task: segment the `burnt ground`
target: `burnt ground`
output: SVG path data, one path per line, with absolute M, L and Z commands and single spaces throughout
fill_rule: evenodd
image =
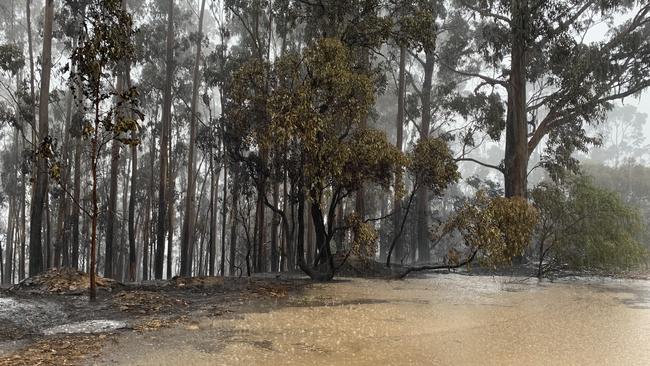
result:
M 269 310 L 285 305 L 293 294 L 298 294 L 311 282 L 300 278 L 284 279 L 273 277 L 267 278 L 263 277 L 243 278 L 199 277 L 195 278 L 176 278 L 169 281 L 153 281 L 140 284 L 113 284 L 99 289 L 96 302 L 89 302 L 86 294 L 78 288 L 69 285 L 70 291 L 61 291 L 61 286 L 56 286 L 55 291 L 43 286 L 15 286 L 11 289 L 0 290 L 0 366 L 17 365 L 73 365 L 87 362 L 99 354 L 100 350 L 118 334 L 124 332 L 147 332 L 181 324 L 192 326 L 193 319 L 217 317 L 238 317 L 247 312 Z

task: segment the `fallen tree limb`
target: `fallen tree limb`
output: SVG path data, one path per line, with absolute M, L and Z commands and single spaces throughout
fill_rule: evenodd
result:
M 417 272 L 429 270 L 435 270 L 446 269 L 448 270 L 458 268 L 466 265 L 472 262 L 475 258 L 477 251 L 473 251 L 471 255 L 465 260 L 454 265 L 441 264 L 435 265 L 427 265 L 416 267 L 411 267 L 407 268 L 405 272 L 401 273 L 397 278 L 402 279 L 406 277 L 409 274 L 413 272 Z

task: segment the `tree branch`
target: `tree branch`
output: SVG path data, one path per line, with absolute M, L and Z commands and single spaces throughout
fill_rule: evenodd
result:
M 398 274 L 398 279 L 403 279 L 412 272 L 416 272 L 430 270 L 435 270 L 446 269 L 448 270 L 462 267 L 470 263 L 474 260 L 476 255 L 478 251 L 476 249 L 466 260 L 455 265 L 447 265 L 443 264 L 435 265 L 427 265 L 416 267 L 409 267 L 406 271 L 399 275 Z

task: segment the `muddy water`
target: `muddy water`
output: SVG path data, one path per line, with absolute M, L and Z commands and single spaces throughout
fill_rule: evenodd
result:
M 133 365 L 588 365 L 650 365 L 650 281 L 587 280 L 583 279 L 558 283 L 542 283 L 499 277 L 440 275 L 434 277 L 401 281 L 354 280 L 312 286 L 305 294 L 290 300 L 288 305 L 264 312 L 254 312 L 239 318 L 198 320 L 194 325 L 152 333 L 124 335 L 118 343 L 105 351 L 106 358 L 98 363 Z

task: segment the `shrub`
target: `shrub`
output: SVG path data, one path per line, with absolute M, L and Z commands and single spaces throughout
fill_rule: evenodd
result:
M 595 186 L 589 177 L 573 177 L 560 184 L 542 183 L 531 192 L 531 197 L 541 216 L 536 232 L 539 266 L 539 276 L 547 269 L 562 265 L 571 269 L 593 269 L 616 270 L 630 269 L 645 261 L 648 254 L 640 240 L 645 236 L 645 229 L 638 210 L 626 205 L 616 193 Z

